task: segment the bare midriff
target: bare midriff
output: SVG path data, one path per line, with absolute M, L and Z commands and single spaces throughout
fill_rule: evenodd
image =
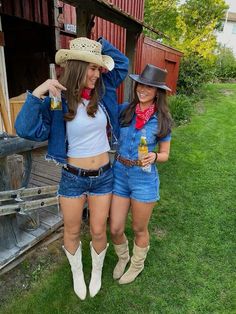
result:
M 88 170 L 95 170 L 103 166 L 109 162 L 109 156 L 108 152 L 106 152 L 95 156 L 90 157 L 78 158 L 68 157 L 67 161 L 68 163 L 69 164 L 74 166 L 80 168 Z

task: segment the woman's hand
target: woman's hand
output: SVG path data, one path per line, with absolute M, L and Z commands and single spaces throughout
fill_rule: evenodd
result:
M 147 155 L 142 158 L 142 165 L 143 167 L 147 166 L 156 162 L 156 153 L 154 152 L 149 152 Z
M 65 87 L 58 82 L 58 80 L 53 79 L 49 79 L 43 83 L 36 88 L 32 93 L 35 96 L 39 98 L 41 98 L 44 94 L 48 92 L 55 96 L 55 97 L 60 96 L 62 90 L 66 90 L 66 87 Z

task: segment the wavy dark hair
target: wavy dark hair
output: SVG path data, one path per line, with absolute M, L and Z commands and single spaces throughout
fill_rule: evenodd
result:
M 64 114 L 64 118 L 67 122 L 73 120 L 77 112 L 78 104 L 81 100 L 81 95 L 82 91 L 85 87 L 87 70 L 89 63 L 83 61 L 75 60 L 70 60 L 66 62 L 66 64 L 63 73 L 59 79 L 60 83 L 68 89 L 62 94 L 64 94 L 68 104 L 68 112 Z M 87 107 L 87 114 L 92 117 L 94 117 L 98 109 L 98 102 L 103 92 L 104 88 L 101 77 L 96 81 L 95 88 L 91 92 L 91 99 Z
M 155 107 L 158 114 L 158 123 L 157 136 L 161 138 L 166 136 L 167 135 L 171 132 L 172 122 L 171 114 L 170 114 L 168 106 L 166 90 L 158 88 L 157 89 L 157 95 L 154 100 Z M 130 124 L 135 112 L 136 105 L 140 102 L 139 101 L 136 90 L 137 86 L 140 83 L 135 83 L 134 90 L 134 97 L 130 104 L 128 106 L 122 113 L 120 119 L 121 126 L 126 126 Z

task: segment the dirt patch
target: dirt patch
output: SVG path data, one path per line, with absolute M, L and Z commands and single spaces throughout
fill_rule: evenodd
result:
M 219 92 L 226 96 L 230 96 L 234 94 L 234 92 L 230 90 L 226 89 L 221 89 L 223 90 L 219 90 Z
M 159 240 L 164 239 L 162 238 L 166 237 L 166 232 L 167 234 L 166 230 L 158 228 L 159 227 L 155 227 L 152 233 L 156 235 Z
M 196 113 L 202 115 L 200 114 L 204 114 L 206 110 L 203 102 L 200 101 L 196 103 L 195 108 Z

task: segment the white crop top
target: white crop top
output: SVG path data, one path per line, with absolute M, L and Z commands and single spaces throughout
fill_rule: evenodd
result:
M 68 149 L 67 156 L 70 157 L 80 158 L 81 157 L 90 157 L 95 156 L 110 150 L 110 146 L 108 140 L 106 130 L 107 123 L 107 119 L 105 114 L 103 110 L 99 106 L 96 114 L 94 118 L 87 115 L 86 108 L 89 102 L 88 100 L 83 100 L 83 103 L 79 103 L 76 115 L 72 121 L 67 121 L 66 126 L 67 135 L 68 143 Z

